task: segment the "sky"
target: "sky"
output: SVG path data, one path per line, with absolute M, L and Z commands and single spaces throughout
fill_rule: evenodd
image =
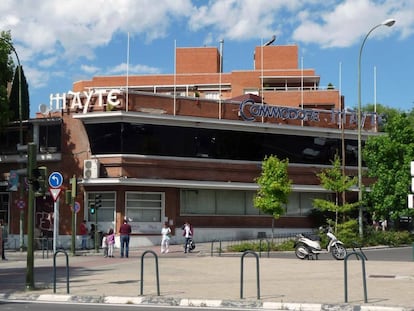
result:
M 361 87 L 362 105 L 376 103 L 409 112 L 414 106 L 414 80 L 411 76 L 414 68 L 414 0 L 205 0 L 70 0 L 66 1 L 48 0 L 1 0 L 0 5 L 0 31 L 11 31 L 12 40 L 29 84 L 30 104 L 30 113 L 33 118 L 41 103 L 49 105 L 49 94 L 68 93 L 75 81 L 88 80 L 101 75 L 126 75 L 127 69 L 129 74 L 174 74 L 174 47 L 220 46 L 220 40 L 224 40 L 223 51 L 223 72 L 253 69 L 253 50 L 276 35 L 276 45 L 297 44 L 299 48 L 299 67 L 314 69 L 321 78 L 320 86 L 325 87 L 330 83 L 341 90 L 347 108 L 357 108 L 358 96 L 358 68 L 359 52 L 365 37 L 371 29 L 391 18 L 397 21 L 392 27 L 380 26 L 370 33 L 363 47 L 361 57 Z

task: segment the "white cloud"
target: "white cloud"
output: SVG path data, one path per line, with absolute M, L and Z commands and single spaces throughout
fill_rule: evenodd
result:
M 139 65 L 131 65 L 131 63 L 128 67 L 128 73 L 131 74 L 158 74 L 162 71 L 158 68 L 153 67 L 137 64 Z M 126 63 L 122 63 L 118 65 L 107 70 L 106 74 L 115 75 L 119 74 L 120 75 L 125 75 L 127 71 L 127 65 Z
M 23 65 L 31 67 L 27 74 L 28 79 L 33 87 L 41 87 L 47 85 L 49 79 L 57 73 L 74 64 L 73 71 L 79 68 L 89 75 L 99 73 L 104 66 L 97 64 L 96 56 L 97 50 L 106 48 L 121 34 L 129 33 L 135 38 L 148 44 L 175 32 L 180 27 L 187 31 L 201 35 L 199 42 L 206 44 L 224 39 L 226 41 L 241 41 L 268 39 L 274 34 L 278 35 L 278 42 L 314 44 L 323 48 L 334 47 L 346 47 L 357 43 L 369 28 L 391 16 L 397 19 L 397 23 L 392 32 L 383 29 L 376 31 L 375 36 L 386 36 L 400 34 L 402 39 L 414 34 L 414 1 L 410 0 L 300 0 L 289 1 L 283 0 L 211 0 L 207 1 L 185 0 L 139 0 L 75 0 L 67 1 L 45 0 L 1 0 L 0 5 L 0 30 L 11 30 L 13 41 Z M 160 73 L 158 68 L 140 64 L 129 67 L 129 73 Z M 122 64 L 106 70 L 108 74 L 123 74 L 126 70 L 126 64 Z M 60 66 L 59 70 L 54 70 L 53 66 Z M 72 71 L 67 77 L 73 76 Z
M 387 1 L 357 0 L 345 0 L 336 6 L 327 9 L 317 14 L 312 11 L 305 11 L 299 15 L 300 24 L 293 33 L 292 36 L 295 40 L 306 43 L 311 43 L 319 45 L 324 48 L 335 47 L 347 47 L 356 43 L 374 26 L 384 21 L 389 18 L 397 18 L 394 13 L 407 11 L 409 5 L 413 11 L 413 5 L 403 1 Z M 384 29 L 378 29 L 373 36 L 388 36 L 392 34 Z M 411 14 L 411 20 L 401 27 L 410 29 L 414 24 L 414 16 Z M 397 33 L 394 30 L 393 34 Z
M 81 71 L 82 71 L 88 74 L 92 75 L 98 72 L 99 72 L 100 68 L 96 66 L 85 65 L 81 65 L 80 67 Z

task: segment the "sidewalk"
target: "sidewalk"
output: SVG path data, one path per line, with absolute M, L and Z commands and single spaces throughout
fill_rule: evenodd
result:
M 66 260 L 64 254 L 58 254 L 56 258 L 57 273 L 56 294 L 53 289 L 53 255 L 49 253 L 49 258 L 42 259 L 42 252 L 35 252 L 35 278 L 36 291 L 25 291 L 26 266 L 26 253 L 14 252 L 7 253 L 9 261 L 0 261 L 0 299 L 17 300 L 33 300 L 152 304 L 224 307 L 248 307 L 277 310 L 385 310 L 414 310 L 414 279 L 413 262 L 379 261 L 365 261 L 367 293 L 368 302 L 364 304 L 364 295 L 362 271 L 363 263 L 354 256 L 347 261 L 348 281 L 348 304 L 345 303 L 344 261 L 337 261 L 328 256 L 321 256 L 319 260 L 298 260 L 292 252 L 283 254 L 282 258 L 261 254 L 257 262 L 254 254 L 248 254 L 243 257 L 243 264 L 241 254 L 226 255 L 210 254 L 210 244 L 198 244 L 195 253 L 184 254 L 180 245 L 171 245 L 169 254 L 159 254 L 159 247 L 136 249 L 130 250 L 130 258 L 104 258 L 102 253 L 97 254 L 92 251 L 81 253 L 77 256 L 68 255 L 70 270 L 69 295 L 66 290 Z M 158 262 L 160 296 L 156 280 L 156 264 Z M 149 250 L 143 258 L 143 273 L 141 278 L 141 262 L 142 254 Z M 243 265 L 243 284 L 241 286 L 241 270 Z M 259 266 L 259 281 L 256 272 Z

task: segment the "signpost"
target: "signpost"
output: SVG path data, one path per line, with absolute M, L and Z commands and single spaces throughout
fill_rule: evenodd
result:
M 53 241 L 53 252 L 56 253 L 56 248 L 59 226 L 59 198 L 61 191 L 61 187 L 63 183 L 63 177 L 61 173 L 57 172 L 52 172 L 49 176 L 48 180 L 50 188 L 49 189 L 54 201 L 54 220 Z

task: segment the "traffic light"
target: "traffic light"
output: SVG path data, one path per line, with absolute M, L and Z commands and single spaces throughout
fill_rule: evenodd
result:
M 91 203 L 89 207 L 89 211 L 91 215 L 95 214 L 96 210 L 95 204 Z
M 43 166 L 42 167 L 38 167 L 33 169 L 32 172 L 32 181 L 31 179 L 32 184 L 32 188 L 35 194 L 35 196 L 41 196 L 45 195 L 46 191 L 47 183 L 47 168 Z
M 67 204 L 71 204 L 72 202 L 72 191 L 70 190 L 66 190 L 65 193 L 65 203 Z
M 102 207 L 102 202 L 101 197 L 103 196 L 99 195 L 95 195 L 95 208 L 97 209 L 101 207 Z

